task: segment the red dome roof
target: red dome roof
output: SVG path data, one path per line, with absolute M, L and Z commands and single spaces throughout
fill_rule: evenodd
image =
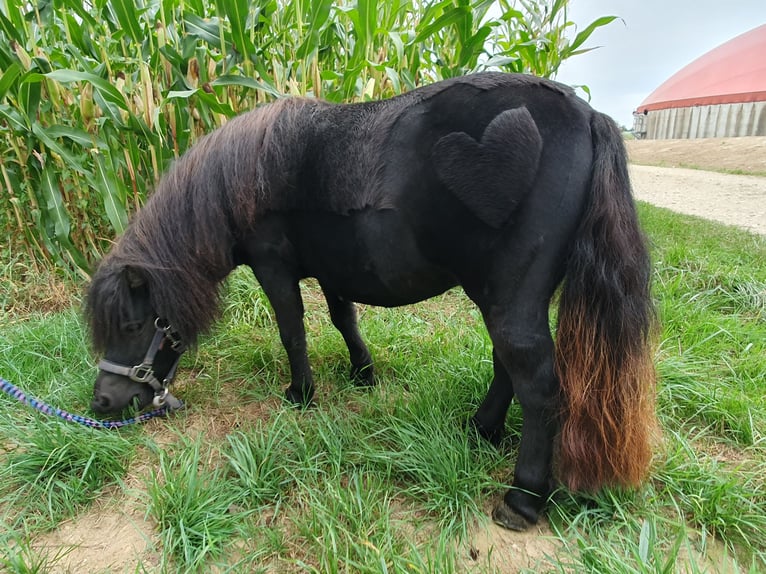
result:
M 766 23 L 721 45 L 697 59 L 672 76 L 649 95 L 638 107 L 639 112 L 663 109 L 715 104 L 766 101 Z

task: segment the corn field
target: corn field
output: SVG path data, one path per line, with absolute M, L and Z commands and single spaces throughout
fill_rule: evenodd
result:
M 611 22 L 615 17 L 602 17 L 579 30 L 566 17 L 568 0 L 438 0 L 358 0 L 354 2 L 317 0 L 0 0 L 0 230 L 8 240 L 0 249 L 2 258 L 23 255 L 39 269 L 86 274 L 148 195 L 167 166 L 199 138 L 242 111 L 286 95 L 308 95 L 334 101 L 358 101 L 392 96 L 426 83 L 484 69 L 499 69 L 553 77 L 564 59 L 588 50 L 583 46 L 594 30 Z

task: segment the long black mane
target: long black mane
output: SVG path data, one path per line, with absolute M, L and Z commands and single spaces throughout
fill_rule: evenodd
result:
M 138 211 L 123 235 L 95 270 L 86 300 L 86 315 L 90 324 L 94 349 L 103 351 L 109 336 L 120 324 L 131 302 L 130 289 L 126 274 L 129 270 L 146 280 L 152 307 L 171 323 L 185 341 L 192 344 L 200 332 L 204 332 L 217 316 L 220 283 L 233 267 L 233 245 L 237 236 L 246 233 L 258 211 L 271 208 L 274 202 L 272 190 L 284 188 L 288 183 L 282 174 L 290 173 L 290 163 L 300 150 L 299 132 L 293 129 L 304 109 L 318 104 L 303 99 L 286 99 L 239 116 L 203 138 L 172 165 L 145 206 Z

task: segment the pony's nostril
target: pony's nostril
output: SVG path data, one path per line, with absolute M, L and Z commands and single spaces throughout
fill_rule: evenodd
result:
M 109 397 L 105 395 L 97 395 L 92 402 L 92 406 L 95 410 L 99 410 L 108 409 L 111 404 Z

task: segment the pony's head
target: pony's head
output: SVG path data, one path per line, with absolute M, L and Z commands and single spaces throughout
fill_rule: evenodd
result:
M 99 414 L 118 413 L 129 407 L 142 409 L 153 403 L 158 407 L 173 396 L 167 393 L 167 387 L 172 380 L 180 357 L 185 348 L 180 338 L 165 318 L 159 317 L 152 304 L 148 279 L 139 268 L 115 265 L 110 261 L 105 261 L 94 274 L 86 299 L 86 315 L 89 321 L 93 345 L 96 351 L 102 354 L 93 394 L 92 409 Z
M 86 309 L 94 350 L 103 356 L 94 389 L 93 410 L 99 413 L 114 413 L 133 405 L 143 408 L 164 392 L 167 380 L 172 379 L 181 349 L 195 344 L 198 335 L 206 331 L 218 315 L 219 285 L 235 266 L 234 249 L 235 238 L 247 235 L 260 212 L 291 206 L 283 202 L 284 174 L 290 171 L 296 154 L 288 151 L 305 147 L 303 132 L 295 129 L 305 103 L 301 100 L 285 99 L 237 117 L 203 138 L 171 165 L 144 206 L 137 212 L 125 232 L 97 268 L 87 294 Z

